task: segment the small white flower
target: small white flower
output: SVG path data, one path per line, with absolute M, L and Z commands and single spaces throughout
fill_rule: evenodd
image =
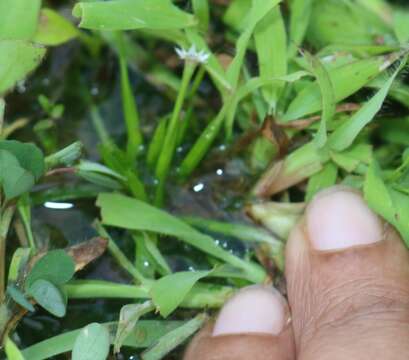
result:
M 175 48 L 175 50 L 178 55 L 182 60 L 191 61 L 199 63 L 205 64 L 209 58 L 210 54 L 203 50 L 199 51 L 196 49 L 195 45 L 193 45 L 187 50 L 183 48 Z

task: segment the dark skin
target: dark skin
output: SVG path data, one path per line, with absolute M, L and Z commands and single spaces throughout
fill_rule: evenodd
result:
M 335 187 L 317 196 L 308 207 L 306 213 L 289 238 L 286 251 L 286 277 L 288 292 L 288 302 L 278 294 L 265 287 L 253 287 L 242 291 L 225 305 L 215 322 L 208 324 L 192 341 L 185 355 L 185 360 L 342 360 L 346 359 L 369 360 L 409 360 L 409 253 L 396 231 L 370 211 L 359 193 L 347 188 Z

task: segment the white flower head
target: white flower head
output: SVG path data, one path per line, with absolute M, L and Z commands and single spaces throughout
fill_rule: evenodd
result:
M 198 51 L 195 46 L 196 45 L 193 45 L 187 50 L 183 48 L 175 48 L 175 50 L 178 55 L 180 59 L 187 61 L 191 61 L 193 62 L 205 64 L 211 55 L 204 50 Z

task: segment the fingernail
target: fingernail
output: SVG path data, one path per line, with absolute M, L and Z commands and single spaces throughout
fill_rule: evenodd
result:
M 284 299 L 280 293 L 274 288 L 265 286 L 251 286 L 241 290 L 232 298 L 227 302 L 220 312 L 214 326 L 213 332 L 213 336 L 240 334 L 250 334 L 252 333 L 278 335 L 284 328 L 286 321 L 286 304 Z
M 306 212 L 306 221 L 308 234 L 313 247 L 317 250 L 324 251 L 337 250 L 341 250 L 356 246 L 367 245 L 375 243 L 381 240 L 383 232 L 381 223 L 377 215 L 370 210 L 361 196 L 349 188 L 341 187 L 334 187 L 320 193 L 313 199 Z

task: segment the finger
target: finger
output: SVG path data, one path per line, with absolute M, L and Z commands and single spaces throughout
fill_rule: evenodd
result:
M 384 222 L 369 209 L 358 192 L 342 187 L 336 187 L 319 194 L 307 208 L 305 216 L 289 237 L 286 253 L 286 275 L 290 308 L 291 307 L 297 354 L 299 360 L 382 359 L 409 359 L 409 255 L 407 250 L 394 229 Z
M 278 291 L 270 287 L 262 286 L 252 286 L 239 291 L 233 298 L 229 300 L 220 312 L 215 322 L 207 325 L 193 340 L 188 348 L 184 358 L 186 360 L 294 360 L 294 346 L 292 329 L 288 322 L 289 312 L 286 301 Z

